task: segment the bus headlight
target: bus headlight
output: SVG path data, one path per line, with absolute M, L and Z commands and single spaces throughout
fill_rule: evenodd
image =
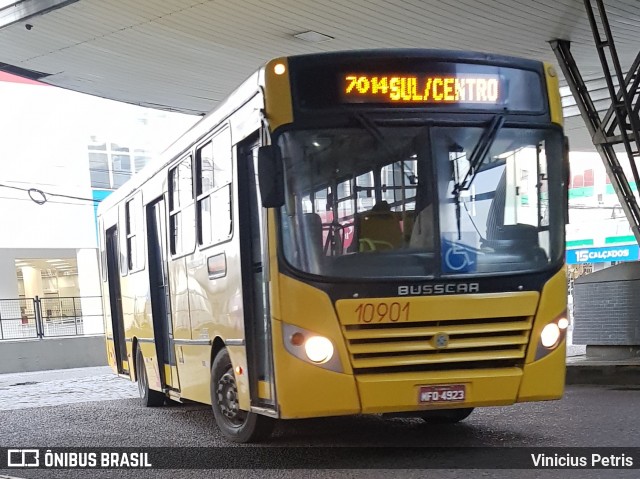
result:
M 333 357 L 334 349 L 330 340 L 322 336 L 312 336 L 305 341 L 304 346 L 307 357 L 312 361 L 316 363 L 325 363 Z
M 535 359 L 536 361 L 544 357 L 559 346 L 565 337 L 566 331 L 569 326 L 569 319 L 568 321 L 566 311 L 565 311 L 551 322 L 545 325 L 541 332 L 538 346 L 536 352 Z
M 559 318 L 557 323 L 560 330 L 565 330 L 568 328 L 569 324 L 569 322 L 567 318 L 566 317 L 563 317 Z
M 551 348 L 555 346 L 558 341 L 561 333 L 560 329 L 557 323 L 553 322 L 546 325 L 543 329 L 541 333 L 541 342 L 543 346 L 547 348 Z
M 308 330 L 292 325 L 286 323 L 282 323 L 283 342 L 286 350 L 291 354 L 301 360 L 319 367 L 337 372 L 343 372 L 339 355 L 335 353 L 335 348 L 333 342 L 328 338 Z

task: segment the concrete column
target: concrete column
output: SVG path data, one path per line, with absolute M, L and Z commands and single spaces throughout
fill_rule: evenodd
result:
M 97 249 L 81 249 L 77 250 L 78 281 L 80 290 L 82 312 L 83 318 L 83 330 L 84 334 L 102 334 L 104 329 L 99 270 L 98 267 L 98 254 Z
M 41 274 L 41 270 L 36 268 L 28 267 L 21 267 L 24 283 L 25 297 L 28 298 L 43 297 L 43 284 Z
M 18 283 L 16 271 L 15 260 L 13 253 L 6 249 L 0 249 L 0 339 L 22 337 L 21 324 L 21 313 L 17 299 L 19 295 L 18 288 Z M 12 301 L 2 301 L 8 299 Z
M 18 298 L 19 294 L 18 289 L 18 283 L 16 271 L 15 258 L 12 252 L 6 249 L 0 249 L 0 299 L 9 299 Z

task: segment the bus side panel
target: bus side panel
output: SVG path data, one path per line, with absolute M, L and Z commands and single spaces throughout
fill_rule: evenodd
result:
M 348 355 L 334 309 L 330 299 L 325 293 L 313 287 L 280 274 L 279 290 L 281 295 L 279 306 L 283 318 L 273 318 L 272 322 L 273 344 L 277 395 L 281 418 L 318 417 L 345 414 L 355 414 L 360 412 L 360 402 Z M 284 347 L 284 341 L 291 339 L 283 336 L 283 323 L 278 319 L 324 336 L 331 340 L 340 359 L 343 373 L 332 371 L 304 361 L 290 354 Z
M 531 334 L 531 339 L 527 354 L 525 363 L 528 364 L 534 362 L 537 353 L 537 349 L 542 329 L 550 322 L 562 315 L 566 315 L 567 305 L 567 286 L 566 275 L 564 267 L 548 281 L 543 288 L 538 309 L 532 329 Z
M 525 365 L 524 370 L 523 378 L 518 395 L 517 402 L 548 400 L 553 400 L 562 398 L 565 384 L 566 360 L 566 340 L 563 340 L 561 344 L 549 354 L 541 359 L 533 363 Z
M 179 344 L 177 347 L 177 365 L 180 382 L 180 394 L 183 398 L 199 402 L 210 404 L 209 380 L 210 372 L 211 345 L 185 344 Z
M 211 344 L 201 344 L 220 338 L 224 341 L 231 340 L 241 341 L 245 338 L 243 298 L 240 255 L 239 214 L 238 201 L 237 168 L 234 166 L 231 187 L 231 204 L 232 236 L 211 246 L 197 247 L 194 253 L 186 257 L 185 273 L 190 316 L 191 339 L 193 344 L 179 345 L 178 366 L 182 397 L 199 402 L 210 403 L 211 358 Z M 250 405 L 248 374 L 236 375 L 240 408 L 248 410 Z M 233 366 L 242 366 L 246 372 L 246 354 L 243 347 L 229 350 Z M 219 135 L 231 135 L 228 128 L 214 133 L 213 138 L 215 143 Z M 232 165 L 237 165 L 233 147 L 229 152 Z M 210 275 L 208 268 L 210 264 L 217 270 Z M 229 148 L 232 142 L 229 136 Z M 197 212 L 198 203 L 195 206 Z
M 178 361 L 181 373 L 181 396 L 186 399 L 206 404 L 211 404 L 210 386 L 211 350 L 211 345 L 195 345 L 183 344 L 178 347 Z M 250 406 L 248 378 L 245 372 L 248 371 L 246 357 L 245 346 L 226 346 L 234 368 L 242 368 L 242 374 L 236 373 L 236 383 L 238 390 L 239 407 L 244 410 L 249 410 Z
M 563 116 L 560 92 L 559 91 L 559 84 L 557 72 L 551 64 L 544 62 L 544 68 L 550 111 L 551 121 L 559 125 L 563 126 Z
M 265 112 L 272 132 L 281 125 L 289 123 L 293 121 L 293 109 L 292 104 L 288 63 L 286 58 L 280 58 L 269 61 L 265 67 Z M 278 63 L 284 66 L 284 74 L 275 74 L 275 67 Z
M 550 353 L 536 361 L 535 358 L 538 353 L 540 334 L 545 325 L 562 315 L 566 315 L 567 303 L 566 278 L 564 269 L 562 269 L 546 284 L 543 290 L 531 337 L 524 370 L 524 374 L 517 401 L 529 401 L 555 399 L 561 398 L 564 390 L 566 367 L 566 339 L 563 339 L 560 345 Z

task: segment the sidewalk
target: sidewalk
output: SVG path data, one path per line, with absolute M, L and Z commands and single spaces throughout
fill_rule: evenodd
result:
M 585 354 L 567 357 L 567 365 L 566 384 L 571 385 L 615 385 L 620 386 L 637 387 L 640 391 L 640 358 L 633 358 L 617 360 L 606 360 L 595 358 L 588 358 Z
M 137 384 L 116 376 L 108 366 L 5 374 L 0 374 L 0 411 L 85 402 L 138 398 Z M 585 346 L 568 345 L 567 350 L 567 365 L 566 384 L 571 385 L 610 385 L 640 388 L 640 358 L 613 361 L 586 357 Z
M 82 368 L 6 374 L 0 374 L 0 411 L 85 402 L 138 398 L 137 384 L 116 376 L 108 366 Z
M 632 387 L 637 386 L 640 390 L 640 358 L 635 358 L 615 360 L 605 360 L 598 358 L 587 357 L 586 352 L 586 346 L 580 345 L 572 345 L 572 328 L 570 328 L 567 337 L 567 362 L 566 385 L 611 385 Z

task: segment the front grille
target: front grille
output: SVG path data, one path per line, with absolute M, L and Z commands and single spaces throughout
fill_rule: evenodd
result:
M 427 371 L 519 366 L 523 364 L 532 324 L 532 317 L 510 317 L 506 318 L 491 318 L 382 324 L 348 325 L 343 326 L 353 367 L 357 374 L 365 374 L 387 372 Z M 436 346 L 435 337 L 442 333 L 448 335 L 448 345 L 442 349 Z

